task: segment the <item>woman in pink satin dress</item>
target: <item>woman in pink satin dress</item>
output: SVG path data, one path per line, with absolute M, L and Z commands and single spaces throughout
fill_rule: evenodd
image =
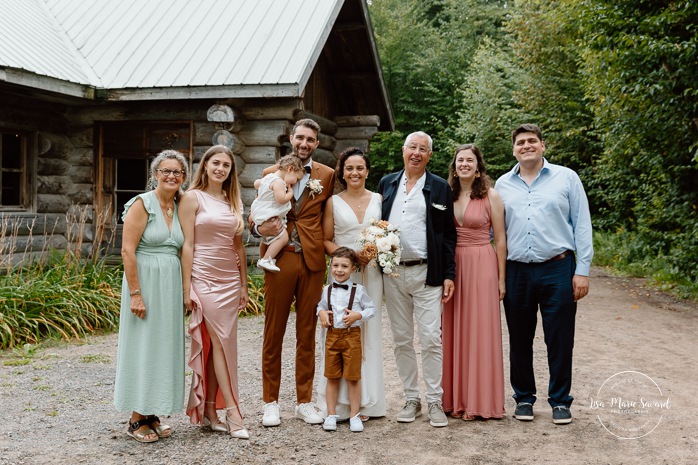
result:
M 480 151 L 475 145 L 467 144 L 458 147 L 450 167 L 449 183 L 453 192 L 457 237 L 455 290 L 453 298 L 444 306 L 442 319 L 443 367 L 443 408 L 453 416 L 464 420 L 498 418 L 504 417 L 504 384 L 500 304 L 505 292 L 506 237 L 505 232 L 504 207 L 500 196 L 491 186 Z M 494 232 L 495 248 L 490 241 L 490 230 Z
M 187 410 L 191 423 L 209 427 L 214 431 L 227 432 L 234 438 L 249 439 L 249 432 L 244 428 L 238 393 L 237 360 L 237 318 L 239 309 L 244 308 L 248 301 L 246 258 L 242 235 L 242 201 L 232 152 L 226 146 L 218 145 L 212 147 L 204 154 L 190 188 L 180 202 L 179 215 L 185 240 L 182 249 L 182 270 L 185 308 L 192 312 L 189 325 L 191 340 L 191 353 L 189 363 L 193 373 Z M 217 410 L 224 407 L 226 411 L 225 423 L 219 422 Z

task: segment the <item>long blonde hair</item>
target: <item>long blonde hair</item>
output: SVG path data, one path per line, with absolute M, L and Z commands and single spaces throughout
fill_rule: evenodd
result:
M 241 201 L 241 196 L 236 165 L 233 153 L 229 148 L 223 145 L 215 145 L 208 149 L 203 156 L 201 160 L 194 176 L 189 190 L 198 190 L 205 191 L 209 184 L 209 180 L 206 171 L 206 166 L 211 157 L 217 154 L 222 153 L 226 154 L 231 160 L 231 170 L 228 177 L 223 182 L 222 189 L 226 196 L 231 210 L 235 215 L 238 221 L 237 222 L 236 234 L 241 234 L 244 228 Z

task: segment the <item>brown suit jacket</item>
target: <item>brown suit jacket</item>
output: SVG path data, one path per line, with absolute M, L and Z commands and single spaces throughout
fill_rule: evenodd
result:
M 322 217 L 326 201 L 332 196 L 334 189 L 335 174 L 334 170 L 316 161 L 313 161 L 310 179 L 319 179 L 323 187 L 322 193 L 311 196 L 307 184 L 299 199 L 293 203 L 292 209 L 287 215 L 287 230 L 290 237 L 294 228 L 298 231 L 305 263 L 311 271 L 323 271 L 326 266 L 324 246 L 324 236 L 322 226 Z M 276 165 L 266 168 L 263 172 L 263 176 L 279 169 Z

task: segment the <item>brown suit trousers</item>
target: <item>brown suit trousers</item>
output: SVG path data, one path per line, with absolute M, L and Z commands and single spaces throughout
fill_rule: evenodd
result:
M 295 362 L 297 403 L 306 403 L 312 401 L 312 391 L 315 368 L 315 333 L 317 320 L 316 308 L 321 296 L 325 273 L 324 237 L 322 230 L 322 213 L 327 199 L 333 194 L 334 184 L 334 172 L 331 168 L 314 161 L 311 179 L 320 179 L 323 186 L 323 192 L 310 197 L 307 187 L 288 215 L 288 231 L 297 230 L 302 248 L 301 252 L 282 251 L 277 258 L 277 265 L 282 271 L 278 273 L 265 272 L 265 319 L 262 355 L 263 389 L 263 400 L 267 403 L 278 400 L 281 378 L 281 353 L 291 305 L 295 296 L 296 304 L 296 355 Z

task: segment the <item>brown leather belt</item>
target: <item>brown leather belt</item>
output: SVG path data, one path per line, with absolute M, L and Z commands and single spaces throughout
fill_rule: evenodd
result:
M 299 253 L 302 251 L 300 250 L 296 251 L 296 250 L 295 246 L 291 245 L 286 245 L 282 250 L 288 252 Z
M 416 259 L 412 260 L 407 260 L 399 262 L 399 265 L 408 267 L 415 266 L 428 263 L 426 259 Z
M 572 252 L 568 250 L 566 251 L 565 251 L 560 254 L 549 259 L 542 263 L 547 263 L 561 260 L 565 258 L 572 253 Z

